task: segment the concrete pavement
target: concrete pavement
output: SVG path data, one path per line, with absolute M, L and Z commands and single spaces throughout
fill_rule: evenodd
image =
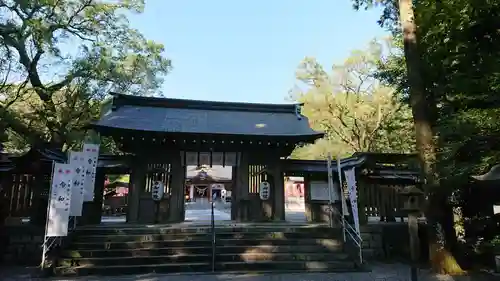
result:
M 0 268 L 0 281 L 28 280 L 79 281 L 184 281 L 227 281 L 231 280 L 240 281 L 410 281 L 409 270 L 409 266 L 404 264 L 380 264 L 371 264 L 371 272 L 337 273 L 305 273 L 271 274 L 256 275 L 248 274 L 212 274 L 182 275 L 156 275 L 152 274 L 132 276 L 100 277 L 55 278 L 44 279 L 33 277 L 27 269 Z M 418 281 L 489 281 L 498 280 L 499 277 L 486 274 L 475 274 L 467 276 L 452 276 L 431 274 L 428 270 L 419 270 L 419 276 Z

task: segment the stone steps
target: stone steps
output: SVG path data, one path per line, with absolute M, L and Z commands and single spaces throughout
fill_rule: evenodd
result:
M 76 243 L 81 242 L 85 242 L 89 243 L 93 242 L 112 241 L 116 242 L 127 241 L 145 241 L 168 240 L 183 241 L 192 240 L 194 241 L 199 240 L 204 240 L 208 236 L 212 237 L 212 233 L 177 233 L 173 234 L 169 233 L 165 234 L 160 234 L 153 233 L 149 234 L 124 234 L 114 235 L 110 234 L 106 235 L 78 235 L 71 240 Z M 218 239 L 296 239 L 305 237 L 303 232 L 286 232 L 282 231 L 262 232 L 254 231 L 256 232 L 244 232 L 223 230 L 219 230 L 215 232 Z M 325 231 L 321 232 L 309 232 L 311 238 L 330 238 L 337 233 L 331 231 Z
M 154 273 L 159 274 L 163 274 L 182 273 L 186 274 L 191 273 L 207 273 L 212 271 L 211 262 L 204 263 L 165 264 L 146 264 L 135 266 L 126 266 L 122 265 L 116 266 L 89 266 L 59 267 L 54 270 L 55 274 L 59 276 L 109 276 L 130 275 Z M 291 261 L 277 262 L 263 261 L 259 262 L 245 263 L 239 262 L 217 263 L 215 267 L 215 272 L 236 273 L 240 273 L 244 272 L 253 273 L 300 272 L 351 272 L 360 270 L 356 266 L 351 263 L 345 262 L 327 262 L 305 261 Z
M 88 249 L 70 250 L 64 251 L 61 257 L 64 258 L 72 258 L 76 259 L 81 258 L 90 258 L 94 257 L 98 258 L 105 257 L 109 258 L 120 257 L 160 256 L 171 255 L 177 255 L 181 254 L 186 255 L 212 255 L 212 249 L 210 244 L 210 248 L 206 246 L 178 247 L 150 248 L 136 248 L 108 249 Z M 275 254 L 286 253 L 290 254 L 297 253 L 320 253 L 324 250 L 324 246 L 318 245 L 306 245 L 302 244 L 298 245 L 271 245 L 271 243 L 267 243 L 265 244 L 254 245 L 250 247 L 253 251 L 267 253 L 277 253 Z M 218 244 L 216 248 L 217 255 L 228 254 L 244 254 L 249 250 L 248 246 L 223 245 Z M 339 252 L 343 249 L 340 244 L 338 247 L 328 247 L 334 251 Z
M 169 273 L 189 273 L 210 272 L 212 269 L 211 262 L 206 262 L 202 263 L 188 263 L 180 264 L 176 263 L 170 264 L 144 264 L 136 266 L 119 265 L 111 266 L 108 265 L 104 266 L 72 266 L 68 267 L 62 266 L 55 268 L 54 273 L 58 276 L 111 276 L 128 275 L 152 273 L 164 274 Z
M 94 235 L 100 236 L 115 235 L 168 234 L 196 234 L 211 233 L 211 226 L 208 224 L 197 224 L 189 225 L 178 224 L 174 225 L 153 225 L 149 226 L 135 225 L 113 225 L 86 227 L 81 227 L 76 230 L 77 235 L 89 236 Z M 216 224 L 217 232 L 241 233 L 248 232 L 255 233 L 262 232 L 266 233 L 275 232 L 285 232 L 290 233 L 294 232 L 303 233 L 321 233 L 335 231 L 340 231 L 340 229 L 333 229 L 323 224 L 300 224 L 278 223 L 266 224 L 268 223 L 232 223 L 222 224 Z
M 227 272 L 311 271 L 356 271 L 356 264 L 343 251 L 341 232 L 337 229 L 326 228 L 322 226 L 314 226 L 272 225 L 216 226 L 216 248 L 215 263 L 212 265 L 212 236 L 209 226 L 186 227 L 182 228 L 162 226 L 152 227 L 98 227 L 77 229 L 69 246 L 63 250 L 55 270 L 55 274 L 64 276 L 81 275 L 112 275 L 154 273 L 178 273 L 211 272 L 213 266 L 216 271 Z
M 95 266 L 117 266 L 121 265 L 126 266 L 139 266 L 145 264 L 160 264 L 164 263 L 173 264 L 204 263 L 211 261 L 211 253 L 203 254 L 181 254 L 161 255 L 141 256 L 119 257 L 102 257 L 80 258 L 76 259 L 72 258 L 62 258 L 59 262 L 59 266 L 80 266 L 84 267 Z M 244 263 L 275 262 L 298 262 L 303 261 L 330 262 L 334 261 L 339 262 L 349 261 L 346 255 L 337 253 L 333 254 L 313 253 L 276 253 L 256 252 L 252 250 L 247 253 L 230 253 L 218 254 L 216 257 L 216 264 L 236 263 L 240 262 Z

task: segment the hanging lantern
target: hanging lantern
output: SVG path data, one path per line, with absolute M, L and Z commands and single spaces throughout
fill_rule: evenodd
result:
M 269 183 L 264 181 L 265 182 L 261 182 L 260 185 L 259 196 L 261 200 L 268 200 L 270 196 L 270 185 Z
M 155 181 L 152 187 L 152 199 L 155 201 L 160 201 L 163 199 L 164 195 L 164 184 L 160 181 Z

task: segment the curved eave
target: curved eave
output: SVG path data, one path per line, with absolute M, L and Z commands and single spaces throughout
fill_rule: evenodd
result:
M 16 168 L 15 167 L 13 164 L 9 163 L 10 164 L 0 163 L 0 172 L 8 172 Z
M 290 159 L 282 160 L 282 164 L 286 172 L 292 173 L 296 172 L 317 173 L 326 173 L 328 172 L 326 160 L 306 160 Z M 359 167 L 365 163 L 367 157 L 361 156 L 351 156 L 351 157 L 340 159 L 340 169 L 342 170 L 354 167 Z M 331 165 L 332 169 L 335 170 L 337 169 L 337 164 L 336 160 L 332 160 Z
M 166 132 L 151 130 L 141 130 L 104 126 L 97 124 L 91 124 L 87 127 L 106 136 L 133 135 L 138 133 L 150 136 L 181 136 L 197 138 L 207 138 L 211 137 L 222 138 L 238 138 L 261 139 L 272 139 L 293 140 L 299 142 L 304 142 L 311 143 L 318 139 L 323 137 L 324 133 L 315 132 L 310 134 L 282 135 L 254 134 L 231 134 L 209 133 L 174 132 Z

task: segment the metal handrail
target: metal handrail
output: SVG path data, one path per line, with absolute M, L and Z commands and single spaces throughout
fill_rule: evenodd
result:
M 215 202 L 214 198 L 215 196 L 212 197 L 211 208 L 211 224 L 212 242 L 212 272 L 215 272 L 215 263 L 216 245 L 216 238 L 215 227 L 214 208 Z
M 327 162 L 328 180 L 329 199 L 330 203 L 329 205 L 330 213 L 330 227 L 334 227 L 333 219 L 335 210 L 342 215 L 338 216 L 341 217 L 340 222 L 342 226 L 342 232 L 344 245 L 347 241 L 347 234 L 353 242 L 358 250 L 358 255 L 360 266 L 363 262 L 362 253 L 362 239 L 360 233 L 353 228 L 345 219 L 346 204 L 344 191 L 342 183 L 342 178 L 340 157 L 337 157 L 337 169 L 339 184 L 341 195 L 342 212 L 338 212 L 338 210 L 334 207 L 332 197 L 332 192 L 334 188 L 333 179 L 333 171 L 331 163 L 331 156 L 332 155 L 328 154 Z
M 346 218 L 342 218 L 342 222 L 344 227 L 347 226 L 347 228 L 345 228 L 346 232 L 347 233 L 352 237 L 359 246 L 361 246 L 362 239 L 360 235 L 357 232 L 348 222 L 348 221 L 344 219 Z M 359 240 L 359 244 L 358 242 Z
M 363 243 L 361 236 L 355 230 L 345 219 L 346 218 L 342 218 L 342 222 L 343 228 L 350 238 L 351 238 L 358 250 L 358 256 L 360 265 L 361 264 L 363 263 L 362 250 L 362 241 Z
M 348 236 L 352 241 L 356 247 L 358 251 L 358 257 L 360 266 L 363 262 L 362 250 L 362 246 L 363 240 L 361 236 L 354 228 L 345 218 L 345 217 L 341 215 L 339 220 L 341 224 L 343 233 L 344 241 L 345 244 Z M 336 209 L 335 207 L 331 206 L 330 219 L 333 221 L 334 214 Z M 333 225 L 333 223 L 330 224 Z
M 362 263 L 363 265 L 362 246 L 362 239 L 361 237 L 348 222 L 345 218 L 342 218 L 342 224 L 344 232 L 347 234 L 346 237 L 349 237 L 352 241 L 356 247 L 358 251 L 358 256 L 360 266 Z

